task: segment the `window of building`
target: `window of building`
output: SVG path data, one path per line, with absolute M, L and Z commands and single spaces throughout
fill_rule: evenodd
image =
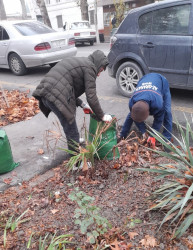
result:
M 58 15 L 57 17 L 56 15 L 58 28 L 62 28 L 63 26 L 63 24 L 62 15 Z
M 50 4 L 50 1 L 52 0 L 46 0 L 46 4 Z
M 155 11 L 153 15 L 152 28 L 152 34 L 179 34 L 183 35 L 188 34 L 189 28 L 189 19 L 191 6 L 188 3 L 187 5 L 183 5 L 166 8 Z
M 113 12 L 108 12 L 104 13 L 104 26 L 107 26 L 111 25 L 111 22 L 113 18 L 115 15 L 115 13 Z
M 56 0 L 56 3 L 62 2 L 60 0 Z

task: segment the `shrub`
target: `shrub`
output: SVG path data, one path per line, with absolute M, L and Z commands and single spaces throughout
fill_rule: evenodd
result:
M 156 131 L 152 129 L 149 133 L 153 136 L 167 149 L 171 151 L 170 153 L 164 152 L 165 151 L 151 150 L 168 159 L 173 163 L 161 164 L 157 165 L 153 168 L 145 169 L 140 169 L 140 170 L 152 172 L 157 173 L 157 179 L 163 179 L 163 183 L 159 189 L 154 192 L 151 198 L 155 205 L 148 210 L 153 210 L 157 209 L 166 210 L 166 214 L 159 228 L 167 221 L 171 221 L 171 224 L 175 222 L 176 226 L 173 234 L 173 238 L 177 237 L 177 238 L 181 237 L 193 222 L 193 194 L 192 196 L 193 188 L 193 150 L 190 146 L 190 140 L 193 140 L 193 132 L 190 125 L 188 120 L 185 128 L 178 123 L 177 122 L 177 127 L 180 135 L 180 139 L 179 139 L 173 135 L 173 137 L 179 145 L 177 146 L 172 143 L 168 143 L 167 139 L 163 135 Z

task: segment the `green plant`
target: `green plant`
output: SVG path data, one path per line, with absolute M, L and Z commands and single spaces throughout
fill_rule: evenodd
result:
M 74 235 L 70 235 L 70 234 L 56 236 L 56 232 L 53 236 L 48 233 L 44 238 L 43 240 L 41 236 L 39 239 L 39 250 L 54 250 L 61 249 L 65 250 L 66 248 L 65 249 L 66 244 L 72 244 L 72 242 L 68 240 Z
M 132 228 L 133 228 L 137 225 L 135 224 L 139 224 L 143 222 L 139 219 L 131 218 L 128 219 L 127 227 Z
M 27 245 L 27 249 L 30 249 L 32 238 L 34 234 L 33 232 L 32 232 L 28 241 Z
M 6 242 L 7 230 L 10 229 L 12 233 L 13 231 L 14 233 L 14 231 L 18 226 L 19 224 L 24 223 L 27 221 L 29 221 L 29 218 L 28 218 L 21 220 L 22 217 L 27 213 L 29 209 L 28 209 L 24 211 L 19 217 L 14 220 L 14 216 L 9 217 L 6 223 L 4 230 L 4 247 L 6 247 Z
M 193 155 L 192 156 L 193 150 L 190 146 L 190 140 L 193 140 L 193 132 L 190 125 L 187 120 L 185 129 L 177 121 L 177 127 L 181 138 L 179 139 L 173 135 L 173 137 L 177 142 L 180 146 L 176 146 L 172 143 L 168 143 L 167 139 L 163 137 L 163 135 L 156 131 L 152 129 L 149 133 L 153 136 L 166 148 L 171 151 L 171 153 L 163 152 L 165 151 L 151 150 L 171 161 L 172 163 L 161 164 L 149 169 L 138 169 L 140 170 L 152 172 L 158 174 L 156 178 L 160 180 L 161 178 L 164 181 L 160 188 L 154 192 L 151 198 L 154 202 L 154 205 L 148 210 L 159 209 L 166 210 L 166 214 L 159 228 L 167 221 L 171 221 L 171 224 L 175 222 L 176 225 L 173 236 L 178 238 L 182 236 L 192 223 L 193 221 Z
M 86 234 L 89 239 L 90 243 L 93 244 L 98 241 L 97 240 L 98 236 L 103 235 L 111 226 L 106 218 L 101 217 L 99 213 L 101 209 L 93 205 L 94 199 L 94 198 L 89 196 L 85 193 L 81 191 L 80 192 L 78 187 L 74 189 L 76 190 L 71 193 L 70 192 L 69 198 L 73 201 L 77 202 L 79 208 L 75 209 L 75 213 L 74 217 L 76 218 L 75 223 L 76 224 L 80 225 L 80 229 L 82 234 Z
M 69 171 L 73 169 L 74 165 L 79 167 L 82 162 L 83 166 L 83 170 L 87 170 L 88 168 L 88 162 L 90 162 L 92 167 L 94 166 L 94 158 L 96 157 L 99 159 L 98 151 L 108 143 L 109 141 L 102 145 L 100 145 L 101 141 L 102 135 L 115 121 L 115 117 L 111 122 L 103 124 L 102 121 L 98 123 L 95 135 L 93 135 L 92 141 L 89 141 L 89 133 L 87 130 L 85 125 L 84 124 L 85 136 L 85 145 L 84 147 L 79 145 L 79 143 L 72 141 L 71 147 L 74 149 L 72 150 L 67 149 L 59 148 L 72 155 L 66 165 L 69 170 Z

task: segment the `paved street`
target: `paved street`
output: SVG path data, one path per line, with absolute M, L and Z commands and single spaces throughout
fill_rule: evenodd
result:
M 101 104 L 105 111 L 115 114 L 120 119 L 122 123 L 128 110 L 127 106 L 128 98 L 122 96 L 118 91 L 115 80 L 108 76 L 108 72 L 105 70 L 97 80 L 97 88 L 99 99 L 101 100 Z M 18 89 L 22 91 L 28 89 L 33 90 L 38 84 L 46 73 L 51 69 L 48 65 L 43 67 L 36 68 L 34 69 L 30 69 L 28 74 L 24 76 L 15 76 L 8 70 L 0 69 L 0 74 L 1 76 L 0 83 L 4 88 L 9 89 Z M 172 96 L 172 104 L 173 114 L 179 121 L 184 123 L 184 113 L 189 118 L 191 113 L 193 113 L 193 100 L 192 95 L 193 91 L 175 90 L 171 90 Z M 99 44 L 95 44 L 94 46 L 86 46 L 82 45 L 78 46 L 78 51 L 77 56 L 87 56 L 95 50 L 98 49 L 102 50 L 107 55 L 109 51 L 110 47 L 109 43 L 103 43 Z
M 57 120 L 54 114 L 51 114 L 47 120 L 41 112 L 30 120 L 9 125 L 4 128 L 8 136 L 11 146 L 13 155 L 15 162 L 20 162 L 20 165 L 14 171 L 0 176 L 0 191 L 5 189 L 9 186 L 4 181 L 5 178 L 11 178 L 11 185 L 15 185 L 23 181 L 31 179 L 34 175 L 42 173 L 51 168 L 57 165 L 67 158 L 64 151 L 57 149 L 66 147 L 65 138 L 54 146 L 57 140 L 49 136 L 48 131 L 59 131 L 58 127 L 55 126 Z M 118 124 L 121 126 L 128 112 L 128 103 L 129 99 L 119 94 L 116 84 L 115 79 L 110 78 L 107 71 L 104 71 L 97 80 L 97 93 L 102 107 L 105 112 L 115 115 L 118 120 Z M 29 70 L 29 75 L 23 76 L 14 76 L 9 70 L 1 69 L 0 74 L 1 78 L 0 83 L 5 89 L 18 89 L 22 91 L 30 89 L 32 92 L 50 68 L 48 66 Z M 185 125 L 185 122 L 184 113 L 189 120 L 193 111 L 193 104 L 192 91 L 172 90 L 172 105 L 173 117 L 177 117 L 181 124 Z M 78 47 L 78 52 L 77 56 L 88 56 L 93 51 L 97 49 L 102 49 L 107 55 L 109 48 L 109 44 L 105 43 L 100 45 Z M 77 110 L 77 122 L 80 132 L 85 118 L 88 129 L 89 119 L 89 115 L 85 115 L 79 107 Z M 45 153 L 42 155 L 37 153 L 39 149 L 43 149 Z M 52 151 L 48 151 L 47 145 L 52 147 Z M 151 118 L 147 120 L 151 124 Z M 85 99 L 84 94 L 82 99 Z

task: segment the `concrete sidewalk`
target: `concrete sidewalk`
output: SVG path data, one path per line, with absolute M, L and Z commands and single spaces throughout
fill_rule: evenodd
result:
M 63 142 L 59 141 L 56 146 L 54 153 L 47 149 L 47 142 L 45 134 L 46 130 L 50 130 L 60 132 L 57 126 L 53 125 L 58 123 L 57 117 L 52 113 L 50 114 L 48 120 L 41 112 L 30 120 L 24 121 L 9 125 L 1 129 L 6 131 L 11 147 L 14 161 L 21 163 L 14 170 L 5 174 L 0 174 L 0 192 L 8 188 L 8 187 L 16 185 L 23 182 L 23 181 L 27 181 L 36 175 L 41 174 L 50 169 L 58 165 L 67 159 L 67 153 L 59 149 L 59 147 L 63 148 L 67 148 L 65 141 L 64 141 L 66 137 L 62 136 Z M 78 127 L 82 123 L 82 119 L 77 119 Z M 39 149 L 44 149 L 44 154 L 38 154 Z M 54 149 L 54 144 L 57 140 L 53 140 L 50 143 Z M 5 183 L 9 177 L 11 181 L 9 185 Z M 51 139 L 54 137 L 47 137 L 47 139 Z M 62 128 L 61 130 L 62 134 L 63 132 Z

